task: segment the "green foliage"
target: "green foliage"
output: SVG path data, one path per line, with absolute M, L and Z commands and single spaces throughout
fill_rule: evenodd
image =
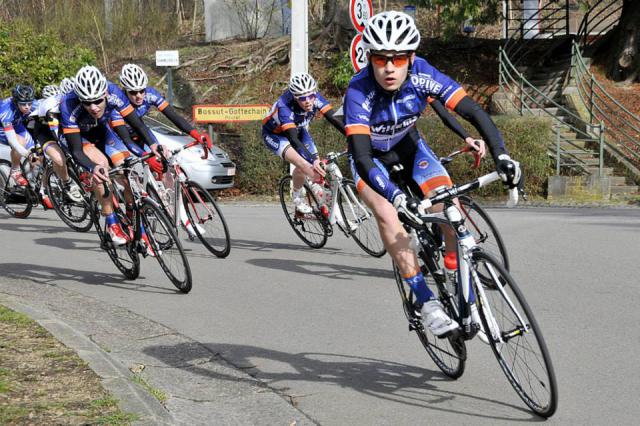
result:
M 494 121 L 502 133 L 512 157 L 520 162 L 526 174 L 526 190 L 532 195 L 544 195 L 547 177 L 554 172 L 546 151 L 546 147 L 552 136 L 550 123 L 544 119 L 515 117 L 496 117 Z M 255 125 L 240 127 L 241 138 L 233 146 L 222 146 L 234 153 L 234 159 L 238 166 L 236 185 L 242 192 L 259 195 L 277 195 L 277 183 L 288 169 L 283 160 L 272 154 L 264 145 L 259 127 Z M 443 156 L 463 146 L 464 142 L 447 129 L 437 117 L 427 117 L 418 121 L 418 129 L 437 155 Z M 324 120 L 317 120 L 312 123 L 310 130 L 321 155 L 331 151 L 341 151 L 346 149 L 346 139 Z M 454 182 L 463 182 L 494 170 L 492 158 L 485 158 L 479 171 L 471 169 L 472 160 L 470 155 L 467 159 L 458 158 L 448 168 Z M 491 185 L 481 195 L 490 196 L 503 196 L 502 185 Z M 342 163 L 343 174 L 351 178 L 351 171 Z M 472 135 L 477 135 L 476 130 L 464 123 Z
M 63 78 L 74 74 L 82 65 L 95 62 L 95 55 L 88 49 L 65 45 L 57 36 L 50 32 L 43 33 L 35 30 L 25 23 L 16 21 L 9 23 L 1 22 L 0 39 L 0 95 L 8 96 L 12 87 L 19 83 L 25 83 L 32 84 L 37 91 L 47 84 L 58 83 Z
M 342 92 L 346 89 L 354 73 L 354 69 L 351 63 L 350 55 L 349 51 L 337 54 L 333 58 L 332 66 L 329 72 L 329 80 L 334 86 L 337 91 Z

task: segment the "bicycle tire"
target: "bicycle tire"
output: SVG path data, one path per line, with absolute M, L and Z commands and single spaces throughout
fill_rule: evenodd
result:
M 230 240 L 230 236 L 227 224 L 221 210 L 214 199 L 208 191 L 195 181 L 187 181 L 183 189 L 183 201 L 186 212 L 193 229 L 201 242 L 211 253 L 220 258 L 224 258 L 228 256 L 231 249 Z
M 10 184 L 11 179 L 9 174 L 5 174 L 4 170 L 0 170 L 1 181 L 0 184 L 0 204 L 8 214 L 16 218 L 23 219 L 27 218 L 30 214 L 33 208 L 34 202 L 34 196 L 33 192 L 29 186 L 23 187 Z
M 481 250 L 476 250 L 472 254 L 473 272 L 480 270 L 494 281 L 492 286 L 483 285 L 483 292 L 478 291 L 478 280 L 474 279 L 479 302 L 479 312 L 484 328 L 487 332 L 492 350 L 503 372 L 518 395 L 533 412 L 544 418 L 552 416 L 557 409 L 558 397 L 556 378 L 550 356 L 539 326 L 521 291 L 510 274 L 494 256 Z M 523 327 L 518 317 L 527 324 Z M 544 397 L 544 401 L 535 400 Z
M 443 338 L 436 337 L 422 324 L 419 309 L 416 305 L 413 293 L 404 281 L 396 264 L 393 262 L 394 276 L 402 300 L 404 313 L 410 324 L 410 329 L 415 331 L 421 343 L 429 356 L 440 370 L 448 377 L 454 379 L 461 377 L 465 369 L 467 352 L 465 342 L 461 337 L 454 335 Z M 446 296 L 440 294 L 441 301 L 448 315 L 455 319 L 456 316 Z M 433 277 L 429 273 L 425 265 L 422 263 L 421 268 L 428 285 L 432 289 L 436 287 Z
M 99 219 L 100 217 L 99 205 L 95 199 L 93 193 L 89 198 L 84 200 L 88 203 L 88 208 L 92 211 L 93 223 L 97 233 L 101 242 L 101 248 L 106 251 L 112 261 L 117 268 L 127 279 L 134 280 L 139 276 L 140 270 L 140 259 L 134 246 L 131 242 L 121 246 L 116 246 L 112 243 L 106 228 L 106 222 L 103 229 Z M 126 226 L 120 221 L 125 231 Z
M 78 203 L 71 200 L 66 196 L 61 182 L 55 173 L 52 167 L 48 166 L 45 170 L 43 179 L 46 193 L 51 201 L 55 211 L 62 221 L 73 230 L 77 232 L 86 232 L 90 230 L 93 224 L 93 219 L 85 202 Z M 69 176 L 78 187 L 82 188 L 79 180 L 69 168 Z
M 345 228 L 354 241 L 369 255 L 379 258 L 386 254 L 386 250 L 380 236 L 377 223 L 372 213 L 363 201 L 359 198 L 355 183 L 352 180 L 346 179 L 342 182 L 340 190 L 337 195 L 339 209 L 341 216 L 345 222 Z M 348 197 L 355 197 L 357 203 L 352 202 Z M 347 194 L 346 198 L 344 194 Z
M 279 182 L 279 194 L 281 205 L 288 222 L 298 237 L 310 247 L 316 249 L 321 248 L 326 244 L 329 234 L 329 225 L 320 210 L 319 203 L 309 187 L 305 183 L 306 199 L 307 203 L 312 207 L 312 213 L 304 215 L 297 212 L 293 204 L 293 200 L 291 194 L 291 183 L 292 177 L 286 174 Z
M 140 219 L 142 222 L 149 240 L 155 253 L 155 257 L 165 274 L 176 288 L 183 293 L 188 293 L 192 288 L 192 277 L 189 263 L 174 228 L 160 206 L 154 201 L 147 197 L 140 208 Z
M 477 245 L 495 256 L 502 262 L 505 269 L 509 270 L 509 262 L 507 249 L 501 236 L 494 222 L 484 208 L 483 208 L 471 198 L 465 195 L 463 195 L 458 198 L 462 207 L 461 210 L 467 229 L 471 232 L 475 239 Z

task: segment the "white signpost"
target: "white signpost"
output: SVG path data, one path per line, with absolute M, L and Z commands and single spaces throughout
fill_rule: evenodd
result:
M 353 68 L 357 73 L 366 66 L 368 62 L 364 48 L 362 44 L 362 33 L 365 27 L 366 22 L 370 19 L 373 14 L 372 0 L 350 0 L 349 10 L 352 24 L 358 33 L 351 42 L 350 51 L 350 56 Z
M 168 86 L 167 95 L 167 100 L 169 104 L 172 104 L 172 94 L 173 90 L 172 73 L 172 67 L 176 67 L 179 66 L 179 50 L 167 50 L 163 51 L 156 51 L 156 66 L 161 67 L 167 67 L 167 82 Z

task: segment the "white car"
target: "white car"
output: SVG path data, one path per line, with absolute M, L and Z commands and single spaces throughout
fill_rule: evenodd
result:
M 203 152 L 203 147 L 197 146 L 183 151 L 178 155 L 179 163 L 189 179 L 197 182 L 208 190 L 215 190 L 233 187 L 236 166 L 229 158 L 227 153 L 217 146 L 213 146 L 206 160 L 201 159 Z M 150 128 L 160 143 L 172 150 L 190 143 L 194 139 L 165 126 L 156 126 Z M 0 144 L 0 166 L 8 171 L 10 167 L 10 146 Z
M 198 146 L 182 151 L 178 156 L 180 166 L 190 179 L 197 182 L 206 189 L 213 190 L 229 188 L 233 186 L 236 170 L 236 166 L 230 159 L 227 153 L 218 146 L 213 146 L 206 161 L 202 159 L 203 151 L 202 147 Z M 193 141 L 191 137 L 164 126 L 151 126 L 150 128 L 160 143 L 170 149 L 175 149 L 185 145 Z

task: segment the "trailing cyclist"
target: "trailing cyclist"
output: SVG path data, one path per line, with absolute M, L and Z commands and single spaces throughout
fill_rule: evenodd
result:
M 65 155 L 61 148 L 67 149 L 64 138 L 60 135 L 58 130 L 59 122 L 58 120 L 60 113 L 59 107 L 62 95 L 58 86 L 54 85 L 48 85 L 43 88 L 42 93 L 42 97 L 38 102 L 36 109 L 32 112 L 26 127 L 35 141 L 37 141 L 41 148 L 43 153 L 51 160 L 55 172 L 62 182 L 65 194 L 74 202 L 82 202 L 82 196 L 80 189 L 71 179 L 68 172 Z M 43 202 L 47 208 L 54 208 L 47 196 L 43 192 L 42 196 Z M 44 192 L 44 184 L 40 189 Z
M 308 215 L 312 210 L 310 206 L 304 202 L 304 182 L 305 176 L 314 180 L 325 175 L 319 159 L 317 149 L 308 129 L 310 123 L 318 113 L 322 114 L 336 129 L 345 134 L 343 123 L 335 117 L 331 104 L 317 91 L 317 83 L 309 73 L 297 73 L 290 78 L 288 90 L 283 93 L 274 104 L 268 114 L 263 120 L 262 135 L 266 146 L 274 153 L 295 166 L 292 176 L 293 184 L 293 199 L 297 212 Z
M 110 163 L 116 166 L 122 164 L 125 159 L 130 156 L 130 152 L 122 141 L 109 126 L 109 118 L 114 110 L 118 110 L 125 122 L 137 131 L 145 141 L 152 145 L 149 131 L 134 111 L 126 97 L 116 85 L 108 82 L 104 76 L 95 66 L 84 66 L 76 73 L 74 91 L 64 96 L 60 106 L 62 130 L 72 155 L 80 166 L 91 172 L 89 182 L 101 205 L 101 213 L 105 218 L 109 234 L 114 245 L 118 246 L 128 243 L 129 237 L 124 232 L 115 214 L 112 198 L 104 196 L 103 182 L 108 184 Z M 126 180 L 122 180 L 125 190 L 126 203 L 133 203 L 133 196 Z M 151 148 L 157 153 L 157 146 Z M 151 245 L 146 241 L 148 250 Z
M 368 20 L 362 36 L 369 65 L 352 78 L 345 97 L 345 124 L 352 161 L 351 165 L 354 178 L 363 199 L 371 208 L 375 214 L 384 244 L 400 270 L 406 283 L 412 290 L 421 306 L 422 321 L 436 335 L 444 337 L 459 326 L 446 314 L 436 296 L 427 286 L 415 254 L 411 248 L 411 240 L 398 219 L 398 211 L 413 217 L 412 208 L 414 204 L 389 178 L 388 171 L 394 164 L 402 164 L 425 196 L 432 195 L 441 187 L 453 185 L 446 171 L 416 129 L 415 123 L 431 98 L 438 100 L 473 124 L 488 144 L 497 169 L 505 183 L 512 187 L 518 183 L 520 176 L 519 164 L 509 157 L 501 135 L 488 115 L 470 98 L 459 84 L 439 71 L 424 59 L 416 56 L 415 52 L 420 42 L 420 35 L 412 18 L 402 12 L 381 12 Z M 455 240 L 450 230 L 445 234 L 447 253 L 455 253 Z M 474 322 L 480 320 L 475 312 Z
M 11 171 L 10 176 L 17 185 L 22 186 L 26 186 L 29 184 L 22 174 L 20 167 L 20 163 L 21 157 L 27 157 L 34 146 L 34 141 L 32 137 L 25 127 L 25 123 L 29 116 L 36 109 L 34 89 L 29 85 L 24 85 L 18 84 L 12 91 L 12 97 L 0 101 L 0 143 L 11 146 Z

